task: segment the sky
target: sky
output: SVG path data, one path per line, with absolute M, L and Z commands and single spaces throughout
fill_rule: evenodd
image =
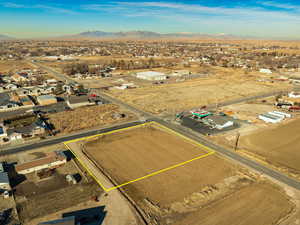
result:
M 264 0 L 185 0 L 178 1 L 136 0 L 49 0 L 0 0 L 0 34 L 21 38 L 28 38 L 51 37 L 74 34 L 87 31 L 93 31 L 97 30 L 110 32 L 139 30 L 166 33 L 183 32 L 209 34 L 228 34 L 254 37 L 288 39 L 300 39 L 300 0 L 278 0 L 274 1 Z

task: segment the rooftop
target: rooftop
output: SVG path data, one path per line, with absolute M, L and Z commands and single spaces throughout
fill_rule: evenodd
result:
M 46 222 L 41 223 L 38 225 L 74 225 L 75 223 L 75 217 L 73 216 L 69 216 L 71 217 L 67 217 L 62 219 L 54 220 Z
M 63 152 L 59 151 L 54 151 L 56 152 L 48 153 L 47 156 L 39 159 L 33 160 L 35 161 L 25 162 L 26 163 L 16 165 L 15 168 L 17 172 L 20 171 L 32 168 L 43 165 L 58 161 L 61 161 L 66 159 L 66 157 Z
M 6 184 L 10 184 L 9 183 L 8 173 L 6 172 L 1 172 L 0 175 L 0 184 L 4 184 L 2 183 Z

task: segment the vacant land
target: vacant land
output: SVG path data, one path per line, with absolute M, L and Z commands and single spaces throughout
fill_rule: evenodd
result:
M 281 190 L 263 181 L 258 181 L 256 177 L 238 166 L 231 164 L 216 154 L 201 158 L 184 165 L 127 185 L 122 188 L 145 212 L 152 223 L 167 224 L 195 224 L 204 216 L 203 224 L 225 224 L 235 218 L 235 222 L 241 221 L 246 225 L 252 225 L 256 218 L 262 218 L 263 225 L 274 224 L 277 220 L 286 216 L 293 207 L 289 200 Z M 126 182 L 178 163 L 185 161 L 205 153 L 204 149 L 153 124 L 105 135 L 86 142 L 83 149 L 88 156 L 118 184 Z M 211 203 L 216 205 L 216 210 L 209 211 Z M 254 209 L 254 216 L 247 216 Z M 212 214 L 211 218 L 206 218 L 205 214 Z M 280 204 L 274 206 L 275 202 Z M 194 217 L 199 218 L 194 221 Z
M 174 224 L 179 225 L 185 224 L 192 225 L 210 225 L 214 224 L 231 225 L 239 225 L 254 224 L 258 225 L 277 224 L 281 218 L 285 217 L 292 209 L 292 205 L 287 200 L 286 196 L 276 188 L 266 184 L 253 184 L 241 189 L 235 193 L 224 199 L 217 201 L 198 211 L 189 214 L 183 219 Z
M 263 157 L 266 161 L 277 166 L 283 167 L 288 169 L 295 173 L 299 174 L 300 168 L 300 153 L 299 149 L 300 143 L 300 119 L 296 119 L 286 124 L 276 126 L 270 129 L 265 129 L 261 131 L 253 133 L 247 136 L 240 138 L 241 142 L 240 148 L 242 148 L 259 155 Z
M 132 113 L 122 111 L 117 105 L 109 104 L 103 104 L 105 105 L 85 107 L 74 109 L 76 110 L 62 112 L 53 114 L 49 114 L 50 123 L 54 126 L 55 130 L 61 134 L 66 134 L 84 129 L 105 125 L 116 123 L 129 120 L 134 119 L 134 117 Z M 124 118 L 113 117 L 117 114 L 125 114 Z
M 219 74 L 209 78 L 198 78 L 179 83 L 159 85 L 122 91 L 118 90 L 111 91 L 110 94 L 128 103 L 147 111 L 154 113 L 172 113 L 206 105 L 213 104 L 224 101 L 236 99 L 252 95 L 269 92 L 284 88 L 288 86 L 288 84 L 277 84 L 265 83 L 256 81 L 258 77 L 246 75 L 239 71 L 229 70 L 218 70 L 214 73 Z
M 29 69 L 33 68 L 25 61 L 19 60 L 9 60 L 1 61 L 0 59 L 0 74 L 3 73 L 5 74 L 11 72 L 16 72 L 23 69 Z

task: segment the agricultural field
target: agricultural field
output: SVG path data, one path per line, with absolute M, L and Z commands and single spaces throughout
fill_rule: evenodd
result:
M 211 154 L 155 175 L 133 182 L 122 187 L 123 191 L 132 198 L 137 205 L 143 210 L 151 223 L 167 224 L 203 224 L 240 224 L 251 225 L 257 220 L 257 216 L 263 217 L 261 225 L 274 224 L 288 215 L 293 210 L 294 206 L 282 189 L 240 167 L 228 161 L 216 154 Z M 116 184 L 121 184 L 186 161 L 207 153 L 207 149 L 177 135 L 156 124 L 148 124 L 141 126 L 103 135 L 93 139 L 80 142 L 84 153 L 96 163 L 98 167 L 111 177 Z M 254 214 L 249 217 L 248 212 L 254 210 Z M 276 201 L 281 203 L 273 205 Z M 205 215 L 211 215 L 207 219 Z M 266 201 L 261 201 L 262 197 Z
M 104 104 L 104 105 L 84 107 L 75 109 L 70 111 L 61 112 L 53 114 L 48 114 L 49 121 L 53 126 L 56 131 L 61 134 L 67 134 L 84 129 L 100 126 L 123 122 L 131 120 L 135 118 L 133 114 L 120 109 L 119 106 L 111 104 Z M 113 116 L 116 114 L 123 114 L 126 116 L 123 118 L 118 118 Z M 83 118 L 85 119 L 78 119 Z
M 238 70 L 219 68 L 214 71 L 215 75 L 207 78 L 197 78 L 176 83 L 150 86 L 127 90 L 113 90 L 107 93 L 126 102 L 146 111 L 157 114 L 168 113 L 166 114 L 174 113 L 211 104 L 246 97 L 288 88 L 291 85 L 285 83 L 258 82 L 259 75 L 253 73 L 250 75 Z
M 294 174 L 299 178 L 300 166 L 299 162 L 300 160 L 300 154 L 299 150 L 300 142 L 300 119 L 299 118 L 291 120 L 287 123 L 283 124 L 279 124 L 275 126 L 254 132 L 248 135 L 240 137 L 240 144 L 239 148 L 246 150 L 246 152 L 253 153 L 259 156 L 259 158 L 269 163 L 289 171 Z

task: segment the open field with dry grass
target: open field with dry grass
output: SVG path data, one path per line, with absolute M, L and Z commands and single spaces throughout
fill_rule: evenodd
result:
M 3 73 L 13 72 L 17 72 L 19 70 L 25 69 L 32 68 L 27 62 L 20 60 L 9 60 L 1 61 L 0 59 L 0 74 Z
M 299 149 L 300 143 L 300 119 L 296 119 L 282 125 L 280 124 L 274 127 L 256 132 L 240 138 L 240 148 L 256 154 L 260 156 L 265 160 L 273 165 L 285 168 L 291 171 L 291 172 L 299 174 L 300 168 L 300 153 Z
M 246 170 L 222 158 L 216 153 L 153 176 L 132 183 L 122 187 L 123 191 L 131 197 L 144 211 L 152 223 L 185 225 L 190 224 L 230 224 L 241 224 L 248 225 L 257 224 L 257 220 L 262 221 L 261 225 L 268 225 L 275 224 L 278 220 L 283 218 L 291 212 L 293 205 L 281 189 L 257 178 L 256 175 L 250 173 Z M 83 151 L 118 184 L 143 176 L 176 163 L 182 162 L 205 153 L 204 149 L 153 124 L 105 135 L 85 142 Z M 248 215 L 254 210 L 253 216 Z
M 119 106 L 111 104 L 104 104 L 104 105 L 84 107 L 75 109 L 74 110 L 57 113 L 48 115 L 50 123 L 54 126 L 55 130 L 56 130 L 61 134 L 67 134 L 84 129 L 105 125 L 123 122 L 135 119 L 134 115 L 130 113 L 120 109 Z M 114 118 L 113 114 L 124 114 L 127 115 L 123 118 Z
M 266 83 L 257 81 L 258 76 L 241 74 L 241 71 L 227 69 L 223 70 L 215 70 L 216 75 L 208 78 L 198 78 L 179 83 L 159 85 L 153 85 L 148 87 L 126 90 L 113 90 L 108 93 L 113 96 L 144 110 L 154 113 L 172 113 L 219 102 L 236 99 L 251 95 L 256 95 L 260 93 L 264 93 L 287 88 L 290 84 Z
M 177 225 L 187 224 L 198 225 L 209 225 L 216 224 L 229 225 L 254 224 L 259 225 L 276 224 L 290 212 L 292 209 L 291 203 L 290 205 L 285 195 L 277 189 L 267 184 L 252 184 L 238 191 L 224 199 L 213 203 L 196 212 L 190 213 L 183 219 L 174 224 Z

